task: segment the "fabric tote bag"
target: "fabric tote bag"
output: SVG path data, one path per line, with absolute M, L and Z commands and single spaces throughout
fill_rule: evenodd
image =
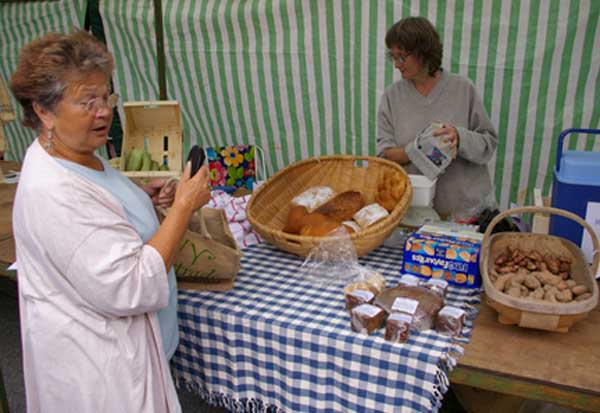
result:
M 240 268 L 242 253 L 229 228 L 225 212 L 221 209 L 202 208 L 193 215 L 174 260 L 174 267 L 179 289 L 226 291 L 232 288 L 237 274 Z M 167 210 L 159 208 L 159 215 L 166 216 Z

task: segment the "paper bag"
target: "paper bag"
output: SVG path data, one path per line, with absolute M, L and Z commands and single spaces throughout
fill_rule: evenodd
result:
M 174 265 L 179 289 L 207 290 L 224 291 L 231 289 L 240 267 L 240 262 L 242 254 L 229 228 L 225 213 L 222 209 L 201 208 L 193 215 L 181 244 L 175 256 Z M 165 211 L 159 211 L 163 216 Z

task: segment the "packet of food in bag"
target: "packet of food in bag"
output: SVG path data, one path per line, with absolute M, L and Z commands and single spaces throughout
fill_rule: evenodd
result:
M 433 133 L 437 130 L 443 127 L 442 123 L 433 122 L 417 134 L 416 139 L 406 147 L 406 153 L 411 162 L 419 169 L 421 173 L 431 180 L 435 180 L 440 174 L 444 172 L 453 159 L 453 153 L 449 145 L 444 140 L 447 135 L 442 135 L 434 136 Z
M 333 198 L 336 194 L 332 188 L 325 186 L 315 186 L 307 189 L 303 192 L 292 199 L 291 204 L 299 206 L 304 206 L 307 210 L 310 213 Z

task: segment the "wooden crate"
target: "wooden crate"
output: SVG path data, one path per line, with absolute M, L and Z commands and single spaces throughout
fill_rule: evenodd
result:
M 181 175 L 183 170 L 183 140 L 181 114 L 178 102 L 174 101 L 139 101 L 137 102 L 127 102 L 123 105 L 125 117 L 122 149 L 121 153 L 120 168 L 125 175 L 132 178 L 157 177 L 177 177 Z M 151 157 L 161 165 L 166 162 L 170 171 L 125 171 L 126 162 L 130 152 L 133 148 L 146 149 Z

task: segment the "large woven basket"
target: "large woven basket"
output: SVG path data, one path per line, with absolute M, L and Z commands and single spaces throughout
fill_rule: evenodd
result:
M 399 223 L 410 205 L 412 197 L 412 187 L 404 169 L 395 163 L 381 158 L 362 156 L 336 155 L 308 159 L 297 162 L 279 171 L 253 193 L 247 207 L 247 216 L 253 228 L 268 242 L 285 251 L 304 257 L 319 243 L 326 237 L 314 237 L 291 234 L 282 231 L 286 223 L 291 201 L 294 197 L 313 186 L 326 185 L 338 193 L 349 190 L 360 191 L 367 204 L 374 202 L 379 182 L 386 170 L 403 175 L 407 182 L 405 193 L 389 216 L 369 227 L 349 236 L 359 256 L 363 256 L 382 244 Z
M 522 207 L 505 211 L 496 216 L 489 224 L 483 238 L 481 248 L 480 270 L 482 277 L 488 304 L 498 312 L 498 321 L 503 324 L 514 324 L 524 327 L 559 332 L 567 332 L 573 323 L 586 317 L 589 312 L 598 304 L 598 288 L 595 276 L 599 261 L 599 255 L 595 254 L 591 269 L 579 247 L 570 241 L 560 237 L 543 234 L 504 232 L 489 236 L 496 224 L 504 218 L 510 215 L 526 213 L 544 213 L 561 215 L 577 222 L 585 228 L 591 236 L 593 244 L 594 251 L 598 251 L 598 239 L 591 227 L 577 215 L 561 209 L 546 207 Z M 571 271 L 571 276 L 577 283 L 586 285 L 593 296 L 583 301 L 566 303 L 551 303 L 521 298 L 512 297 L 496 289 L 489 275 L 494 267 L 496 259 L 509 245 L 525 250 L 537 250 L 543 254 L 553 254 L 559 256 L 566 256 L 572 258 Z

